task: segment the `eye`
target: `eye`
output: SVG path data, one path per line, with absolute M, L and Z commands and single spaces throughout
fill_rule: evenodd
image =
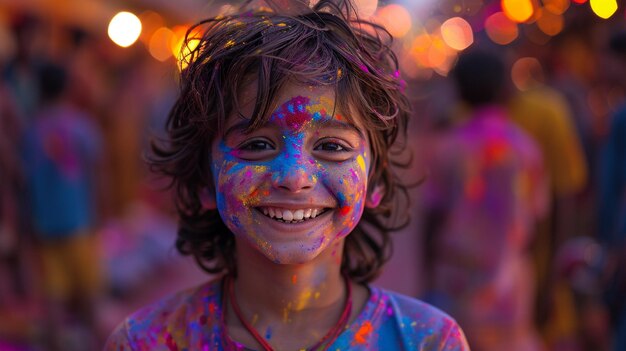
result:
M 241 150 L 250 151 L 260 151 L 273 150 L 274 146 L 268 142 L 263 140 L 253 140 L 249 142 L 244 144 L 240 147 Z
M 338 152 L 349 151 L 348 148 L 336 142 L 324 142 L 315 147 L 315 150 L 324 151 L 334 152 Z

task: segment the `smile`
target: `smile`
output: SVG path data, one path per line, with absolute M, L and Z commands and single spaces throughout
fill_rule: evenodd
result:
M 293 210 L 281 208 L 271 207 L 258 207 L 257 209 L 266 216 L 277 221 L 287 223 L 296 223 L 303 222 L 307 220 L 315 218 L 320 215 L 327 210 L 323 208 L 309 208 Z

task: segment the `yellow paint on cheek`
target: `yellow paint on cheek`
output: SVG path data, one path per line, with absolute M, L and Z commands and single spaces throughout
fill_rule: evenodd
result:
M 357 162 L 361 168 L 361 169 L 364 173 L 366 170 L 366 166 L 365 161 L 362 155 L 358 155 L 357 160 Z

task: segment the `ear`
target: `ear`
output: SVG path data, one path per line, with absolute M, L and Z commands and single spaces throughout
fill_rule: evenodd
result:
M 372 190 L 368 192 L 365 203 L 365 207 L 368 208 L 373 209 L 379 206 L 383 197 L 385 193 L 385 191 L 384 186 L 380 185 L 376 185 Z
M 200 192 L 199 195 L 200 201 L 204 210 L 213 210 L 217 209 L 217 207 L 216 198 L 213 190 L 208 187 L 204 187 Z

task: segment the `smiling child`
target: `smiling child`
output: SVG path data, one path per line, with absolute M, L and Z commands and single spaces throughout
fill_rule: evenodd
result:
M 369 285 L 390 255 L 390 231 L 399 226 L 392 221 L 402 210 L 397 199 L 407 191 L 393 172 L 396 138 L 405 134 L 409 109 L 395 57 L 385 40 L 389 35 L 380 27 L 359 20 L 349 2 L 323 0 L 303 13 L 286 15 L 271 11 L 250 12 L 205 20 L 192 29 L 187 40 L 196 46 L 185 59 L 186 66 L 181 72 L 181 93 L 168 119 L 169 141 L 154 145 L 153 168 L 172 178 L 180 220 L 176 247 L 184 254 L 191 254 L 206 271 L 220 275 L 217 279 L 167 298 L 142 309 L 127 318 L 109 338 L 106 350 L 469 350 L 462 332 L 453 319 L 423 302 Z

